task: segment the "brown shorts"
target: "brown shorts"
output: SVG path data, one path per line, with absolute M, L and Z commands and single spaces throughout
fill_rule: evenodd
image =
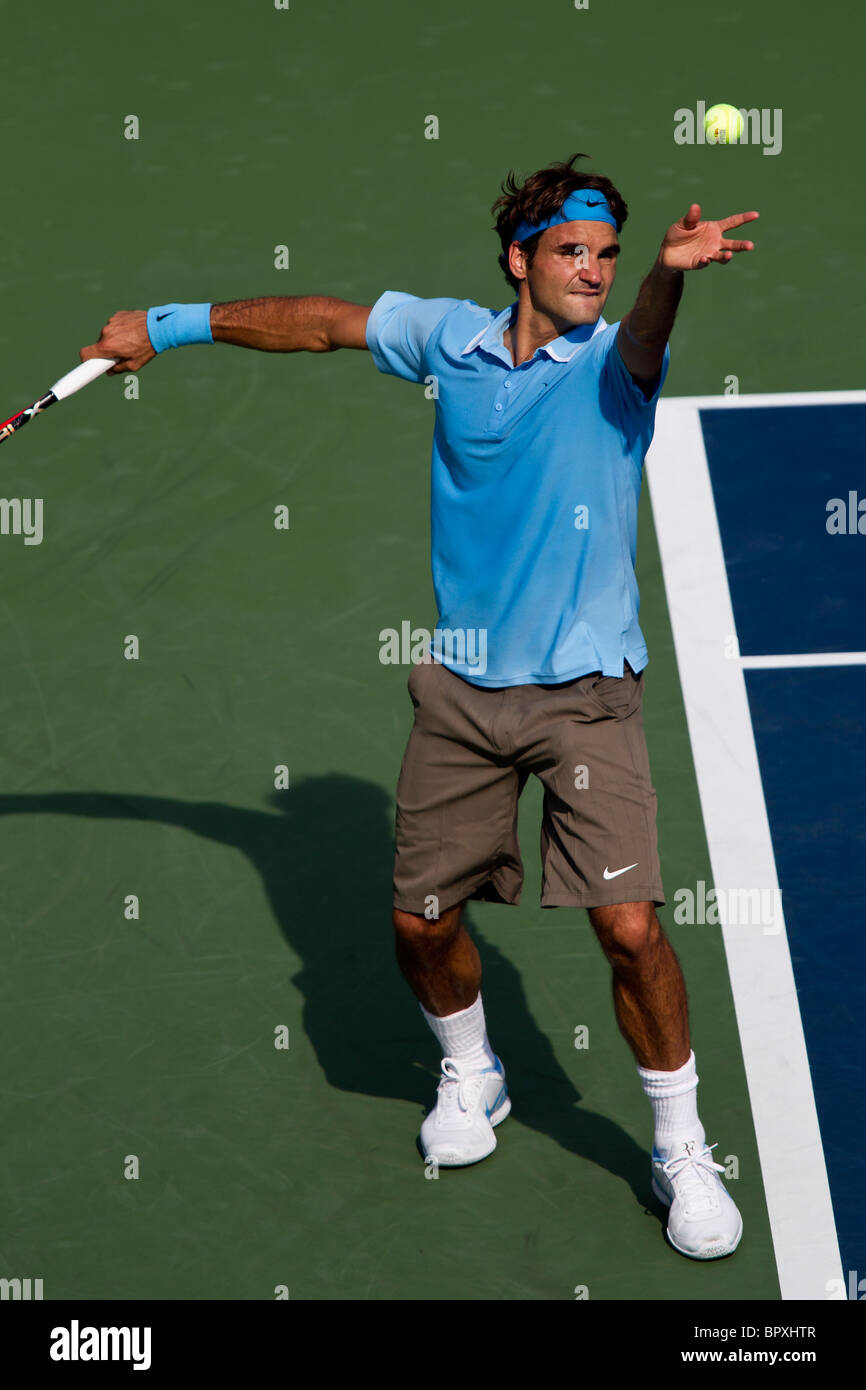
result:
M 632 901 L 664 902 L 657 848 L 656 807 L 641 717 L 643 679 L 626 664 L 623 678 L 590 674 L 562 684 L 482 688 L 470 684 L 438 662 L 413 666 L 407 684 L 414 707 L 414 725 L 405 751 L 397 789 L 394 905 L 400 910 L 433 918 L 466 898 L 518 904 L 524 882 L 517 835 L 518 799 L 531 772 L 544 786 L 541 852 L 543 871 L 541 906 L 591 907 Z

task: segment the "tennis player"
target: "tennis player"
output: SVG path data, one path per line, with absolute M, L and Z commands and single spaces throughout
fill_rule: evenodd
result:
M 494 206 L 502 270 L 516 299 L 501 311 L 471 301 L 387 291 L 370 308 L 327 297 L 274 297 L 210 305 L 171 304 L 114 314 L 82 357 L 116 357 L 112 374 L 137 371 L 160 351 L 190 343 L 218 341 L 267 351 L 369 349 L 379 370 L 425 386 L 437 404 L 432 463 L 432 567 L 439 617 L 430 652 L 408 675 L 414 719 L 398 782 L 393 916 L 398 961 L 443 1052 L 436 1103 L 420 1129 L 421 1151 L 442 1166 L 472 1165 L 491 1154 L 511 1105 L 503 1066 L 487 1038 L 479 956 L 461 918 L 467 899 L 517 904 L 524 878 L 516 831 L 518 799 L 530 773 L 544 784 L 542 906 L 584 908 L 612 970 L 615 1013 L 653 1111 L 652 1189 L 667 1207 L 668 1240 L 683 1255 L 708 1260 L 733 1253 L 743 1232 L 740 1215 L 721 1179 L 696 1108 L 697 1077 L 682 970 L 655 912 L 664 900 L 657 847 L 656 807 L 641 717 L 647 649 L 640 628 L 634 562 L 642 469 L 669 360 L 668 344 L 686 273 L 728 261 L 754 244 L 723 235 L 759 216 L 753 211 L 707 222 L 696 203 L 669 230 L 629 312 L 611 325 L 601 316 L 615 278 L 627 205 L 609 178 L 578 170 L 578 155 L 519 180 L 510 173 Z

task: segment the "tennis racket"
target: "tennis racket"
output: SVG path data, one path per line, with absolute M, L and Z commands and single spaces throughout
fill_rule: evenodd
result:
M 44 395 L 24 410 L 0 424 L 0 442 L 8 438 L 37 415 L 55 403 L 70 396 L 94 380 L 116 364 L 117 358 L 91 358 L 78 366 L 59 379 Z

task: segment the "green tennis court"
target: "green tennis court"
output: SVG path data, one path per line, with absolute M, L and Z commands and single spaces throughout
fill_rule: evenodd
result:
M 428 1179 L 414 1140 L 438 1078 L 437 1049 L 391 956 L 392 795 L 411 719 L 405 668 L 379 662 L 382 629 L 436 624 L 429 570 L 430 400 L 376 370 L 367 353 L 269 355 L 220 346 L 167 354 L 139 374 L 137 400 L 118 377 L 95 383 L 3 448 L 4 497 L 44 499 L 42 544 L 0 534 L 2 906 L 3 1205 L 0 1275 L 43 1279 L 45 1299 L 272 1299 L 282 1286 L 293 1300 L 506 1300 L 779 1299 L 779 1281 L 723 942 L 717 930 L 673 923 L 673 889 L 712 876 L 648 492 L 642 498 L 637 572 L 650 657 L 645 713 L 668 905 L 660 914 L 686 971 L 707 1138 L 732 1166 L 746 1233 L 734 1259 L 697 1265 L 670 1251 L 649 1185 L 650 1110 L 611 1010 L 609 971 L 583 913 L 539 909 L 537 783 L 520 803 L 526 888 L 520 909 L 475 905 L 467 915 L 482 951 L 490 1035 L 507 1066 L 514 1110 L 488 1163 Z M 665 396 L 722 395 L 734 375 L 742 392 L 813 391 L 857 386 L 850 350 L 859 308 L 853 229 L 864 217 L 859 131 L 844 111 L 859 78 L 858 14 L 829 7 L 767 3 L 687 18 L 676 3 L 495 3 L 262 5 L 28 6 L 3 5 L 10 64 L 4 77 L 3 398 L 11 412 L 71 367 L 113 311 L 162 303 L 321 293 L 371 305 L 386 288 L 507 305 L 489 209 L 509 168 L 525 172 L 583 149 L 621 188 L 631 208 L 608 322 L 627 312 L 667 226 L 695 199 L 713 216 L 758 207 L 754 256 L 688 279 Z M 675 144 L 675 112 L 703 100 L 785 112 L 782 152 Z

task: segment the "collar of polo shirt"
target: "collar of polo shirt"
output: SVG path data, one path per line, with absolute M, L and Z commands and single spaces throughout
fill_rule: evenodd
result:
M 495 356 L 508 359 L 508 363 L 514 370 L 511 355 L 505 347 L 503 337 L 505 329 L 516 315 L 518 300 L 501 311 L 488 326 L 475 335 L 462 350 L 460 355 L 464 356 L 479 348 L 490 352 Z M 580 347 L 609 325 L 601 315 L 594 325 L 579 325 L 536 350 L 545 353 L 554 360 L 565 363 L 571 360 Z

